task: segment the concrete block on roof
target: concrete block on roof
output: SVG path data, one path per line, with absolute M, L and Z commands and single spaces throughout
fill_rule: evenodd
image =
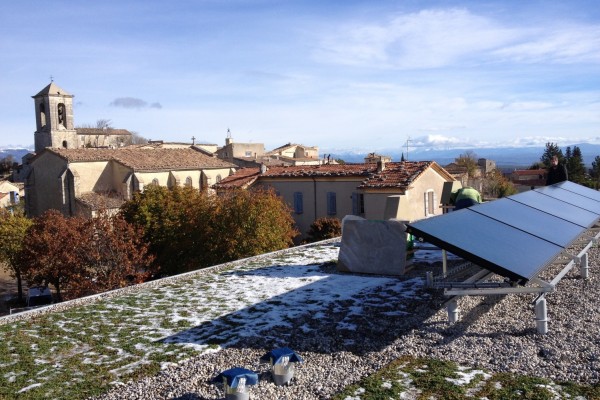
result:
M 342 239 L 337 266 L 338 271 L 370 274 L 391 275 L 403 275 L 406 267 L 406 255 L 407 235 L 405 231 L 406 227 L 403 222 L 396 220 L 368 220 L 352 215 L 344 217 L 342 224 Z

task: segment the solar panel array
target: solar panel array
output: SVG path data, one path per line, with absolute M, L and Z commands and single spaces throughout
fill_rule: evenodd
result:
M 566 181 L 553 185 L 532 190 L 435 217 L 407 224 L 407 232 L 493 272 L 522 284 L 537 276 L 567 247 L 577 240 L 581 235 L 600 221 L 600 192 L 571 182 Z

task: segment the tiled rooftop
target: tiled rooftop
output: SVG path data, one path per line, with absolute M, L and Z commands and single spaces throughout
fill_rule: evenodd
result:
M 431 161 L 420 161 L 416 162 L 406 161 L 402 162 L 386 163 L 385 169 L 380 173 L 375 174 L 371 176 L 362 183 L 358 188 L 400 188 L 407 189 L 414 180 L 434 163 Z
M 386 163 L 384 171 L 377 173 L 377 164 L 329 164 L 313 166 L 287 166 L 283 167 L 277 166 L 271 167 L 263 174 L 259 174 L 257 169 L 248 168 L 240 170 L 233 175 L 221 181 L 216 187 L 221 188 L 242 187 L 261 177 L 270 178 L 315 177 L 355 177 L 363 180 L 358 187 L 365 188 L 400 188 L 405 189 L 422 173 L 432 165 L 442 171 L 444 170 L 432 161 L 407 161 L 403 162 L 394 162 Z
M 75 128 L 77 134 L 82 135 L 131 135 L 131 132 L 125 129 L 115 129 L 111 128 L 107 129 L 97 128 Z
M 443 168 L 448 172 L 452 174 L 463 174 L 467 172 L 467 168 L 464 166 L 459 165 L 455 163 L 450 163 Z
M 210 157 L 200 152 L 190 148 L 172 149 L 164 149 L 160 148 L 154 149 L 122 148 L 124 149 L 47 149 L 70 162 L 103 161 L 109 161 L 114 160 L 136 171 L 148 171 L 182 169 L 215 168 L 231 168 L 236 166 L 232 164 L 214 157 Z
M 125 201 L 119 197 L 109 194 L 104 194 L 92 192 L 88 192 L 81 195 L 76 199 L 88 207 L 92 210 L 107 209 L 115 209 L 121 207 Z
M 217 184 L 214 186 L 220 189 L 247 188 L 247 187 L 256 181 L 260 174 L 260 168 L 241 168 L 236 171 L 234 175 L 231 175 L 223 179 Z

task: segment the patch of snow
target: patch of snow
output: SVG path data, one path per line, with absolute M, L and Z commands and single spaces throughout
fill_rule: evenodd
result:
M 31 385 L 30 385 L 19 390 L 17 393 L 22 393 L 30 390 L 37 387 L 42 386 L 42 383 L 36 383 Z

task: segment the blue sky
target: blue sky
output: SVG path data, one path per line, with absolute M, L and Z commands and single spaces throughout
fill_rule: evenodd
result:
M 32 96 L 49 83 L 52 75 L 55 83 L 74 96 L 75 125 L 94 124 L 97 119 L 110 119 L 114 127 L 129 129 L 151 139 L 197 142 L 223 144 L 228 128 L 237 142 L 262 142 L 269 149 L 291 142 L 331 149 L 361 149 L 365 151 L 402 147 L 410 136 L 412 145 L 433 146 L 542 145 L 549 140 L 564 145 L 585 141 L 600 144 L 600 3 L 594 0 L 550 1 L 251 1 L 144 1 L 8 1 L 0 3 L 0 69 L 5 96 L 0 96 L 0 145 L 32 145 L 35 126 Z

